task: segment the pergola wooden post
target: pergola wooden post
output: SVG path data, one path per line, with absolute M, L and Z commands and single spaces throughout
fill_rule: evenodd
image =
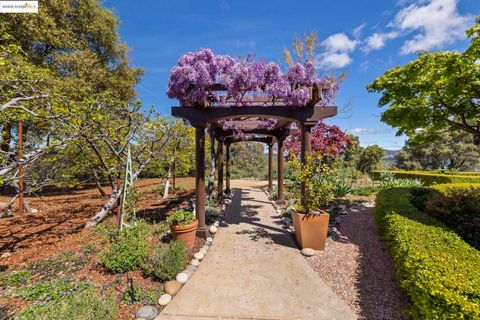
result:
M 283 154 L 284 152 L 284 148 L 283 143 L 285 138 L 283 137 L 278 137 L 277 144 L 278 142 L 278 147 L 277 162 L 278 160 L 277 171 L 277 181 L 278 179 L 277 186 L 277 202 L 279 203 L 283 203 L 285 202 L 284 191 L 284 158 Z
M 231 192 L 230 186 L 231 172 L 231 166 L 230 151 L 230 147 L 231 143 L 227 142 L 225 144 L 226 148 L 225 153 L 226 151 L 226 187 L 225 192 L 226 194 L 230 194 Z
M 306 166 L 307 157 L 311 152 L 311 131 L 312 127 L 311 125 L 307 125 L 303 124 L 301 130 L 301 160 L 302 166 Z M 301 203 L 303 207 L 305 204 L 306 194 L 306 190 L 305 183 L 302 182 L 301 187 Z
M 268 146 L 268 190 L 269 194 L 271 194 L 273 186 L 273 143 L 269 143 Z
M 219 138 L 218 141 L 218 174 L 217 179 L 218 177 L 217 187 L 218 197 L 218 201 L 222 201 L 223 197 L 223 191 L 224 193 L 223 187 L 223 183 L 224 163 L 223 142 L 223 139 Z
M 197 236 L 204 238 L 208 237 L 208 232 L 207 227 L 205 221 L 205 178 L 205 125 L 195 125 L 196 133 L 196 139 L 195 143 L 196 151 L 196 178 L 195 203 L 196 217 L 198 221 Z

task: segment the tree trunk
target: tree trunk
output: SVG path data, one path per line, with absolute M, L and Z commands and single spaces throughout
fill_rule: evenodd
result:
M 162 198 L 165 199 L 168 197 L 170 182 L 171 174 L 172 170 L 172 166 L 170 165 L 169 167 L 167 176 L 165 184 L 164 193 Z
M 15 179 L 9 184 L 15 188 L 16 192 L 15 196 L 11 199 L 7 206 L 7 215 L 13 215 L 13 205 L 15 201 L 19 198 L 20 193 L 20 189 L 18 184 Z M 22 201 L 24 209 L 27 213 L 31 213 L 31 209 L 26 198 L 27 197 L 23 197 L 23 201 Z
M 172 169 L 172 188 L 174 193 L 175 193 L 176 187 L 176 178 L 175 171 L 176 167 L 175 162 L 173 162 Z
M 101 185 L 100 179 L 96 170 L 92 170 L 93 172 L 93 174 L 96 185 L 97 188 L 102 197 L 103 198 L 107 198 L 107 195 L 103 189 Z
M 121 192 L 120 191 L 116 191 L 112 193 L 112 194 L 99 212 L 96 213 L 95 216 L 90 219 L 87 223 L 85 227 L 85 228 L 89 228 L 94 226 L 96 225 L 103 220 L 110 210 L 114 207 L 118 200 L 121 194 Z
M 165 184 L 165 188 L 163 198 L 164 199 L 168 197 L 170 182 L 170 180 L 172 176 L 172 171 L 176 170 L 175 169 L 175 164 L 176 154 L 179 143 L 177 142 L 175 145 L 173 152 L 172 159 L 171 159 L 168 171 L 167 179 Z M 175 191 L 175 184 L 172 185 L 174 185 L 173 190 L 174 193 Z

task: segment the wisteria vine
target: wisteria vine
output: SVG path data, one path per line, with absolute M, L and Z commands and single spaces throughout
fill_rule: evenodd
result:
M 272 101 L 281 100 L 285 105 L 300 106 L 305 106 L 311 98 L 311 89 L 314 84 L 318 84 L 322 91 L 322 103 L 326 104 L 332 100 L 338 89 L 338 83 L 331 77 L 322 78 L 318 76 L 314 66 L 311 62 L 298 63 L 290 67 L 286 73 L 282 73 L 278 65 L 272 62 L 268 63 L 264 60 L 255 60 L 251 57 L 238 61 L 227 55 L 215 55 L 211 49 L 202 49 L 195 52 L 190 52 L 179 58 L 178 65 L 171 69 L 167 93 L 170 98 L 178 99 L 181 105 L 197 105 L 207 101 L 212 105 L 226 106 L 230 102 L 237 104 L 249 104 L 242 99 L 247 96 L 261 96 L 268 97 Z M 219 85 L 226 90 L 220 92 L 213 89 L 213 85 Z

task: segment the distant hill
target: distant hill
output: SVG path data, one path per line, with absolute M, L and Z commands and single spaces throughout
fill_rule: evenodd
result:
M 385 154 L 386 154 L 384 158 L 383 159 L 387 161 L 393 161 L 394 159 L 395 154 L 399 151 L 401 150 L 389 150 L 385 149 Z

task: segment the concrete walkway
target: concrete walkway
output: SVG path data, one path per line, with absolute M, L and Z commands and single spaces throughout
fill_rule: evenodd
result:
M 354 314 L 326 285 L 311 268 L 299 252 L 291 236 L 283 229 L 272 205 L 263 191 L 251 188 L 236 188 L 225 218 L 206 257 L 192 277 L 174 299 L 161 313 L 156 319 L 180 320 L 195 319 L 297 319 L 308 320 L 335 319 L 357 319 Z

